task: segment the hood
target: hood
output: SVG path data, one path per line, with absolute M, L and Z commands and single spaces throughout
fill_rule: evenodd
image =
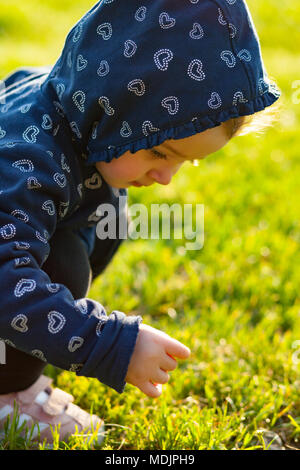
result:
M 219 125 L 229 119 L 258 112 L 274 103 L 280 95 L 280 91 L 269 81 L 263 62 L 258 37 L 246 3 L 242 0 L 144 0 L 142 6 L 140 0 L 101 0 L 69 32 L 61 55 L 39 89 L 46 99 L 51 100 L 56 108 L 68 122 L 80 151 L 85 155 L 87 165 L 100 161 L 110 162 L 128 150 L 132 153 L 158 145 L 168 139 L 180 139 Z

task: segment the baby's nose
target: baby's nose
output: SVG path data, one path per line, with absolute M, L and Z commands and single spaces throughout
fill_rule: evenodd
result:
M 170 169 L 166 169 L 168 168 L 161 170 L 151 170 L 148 175 L 156 182 L 159 184 L 166 185 L 167 185 L 171 182 L 173 174 L 173 171 Z

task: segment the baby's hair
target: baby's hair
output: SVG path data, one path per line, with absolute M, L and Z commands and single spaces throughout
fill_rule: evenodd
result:
M 281 105 L 277 103 L 265 109 L 264 110 L 251 115 L 232 119 L 233 122 L 231 138 L 239 136 L 243 136 L 252 133 L 259 135 L 263 134 L 267 128 L 271 127 L 279 118 L 279 113 L 281 109 Z
M 236 137 L 250 134 L 254 134 L 258 136 L 262 135 L 265 131 L 279 121 L 281 113 L 283 107 L 281 103 L 277 101 L 276 103 L 270 106 L 259 112 L 253 114 L 230 119 L 223 124 L 225 124 L 229 139 Z M 193 166 L 199 166 L 198 160 L 193 160 Z M 276 85 L 274 81 L 270 79 L 270 83 Z
M 249 115 L 231 119 L 229 122 L 231 122 L 231 138 L 239 136 L 243 136 L 252 133 L 256 134 L 258 136 L 263 134 L 267 129 L 275 124 L 279 120 L 282 107 L 281 103 L 277 102 L 270 106 L 259 112 Z M 275 84 L 274 80 L 269 80 L 271 84 Z

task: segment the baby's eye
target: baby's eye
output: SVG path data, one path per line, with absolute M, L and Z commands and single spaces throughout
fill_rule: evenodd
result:
M 150 149 L 152 153 L 158 157 L 158 158 L 163 159 L 167 159 L 167 156 L 164 154 L 160 152 L 155 149 Z

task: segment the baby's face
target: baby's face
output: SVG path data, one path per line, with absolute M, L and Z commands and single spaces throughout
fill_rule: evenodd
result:
M 133 154 L 129 150 L 117 159 L 113 159 L 110 163 L 100 162 L 96 162 L 96 168 L 108 184 L 116 188 L 127 188 L 131 186 L 149 186 L 155 183 L 167 185 L 171 182 L 172 178 L 178 171 L 185 161 L 192 161 L 198 159 L 202 159 L 211 154 L 219 150 L 227 144 L 230 139 L 232 123 L 226 122 L 219 126 L 183 139 L 175 140 L 168 140 L 153 149 L 141 150 Z M 154 153 L 158 151 L 161 155 Z

